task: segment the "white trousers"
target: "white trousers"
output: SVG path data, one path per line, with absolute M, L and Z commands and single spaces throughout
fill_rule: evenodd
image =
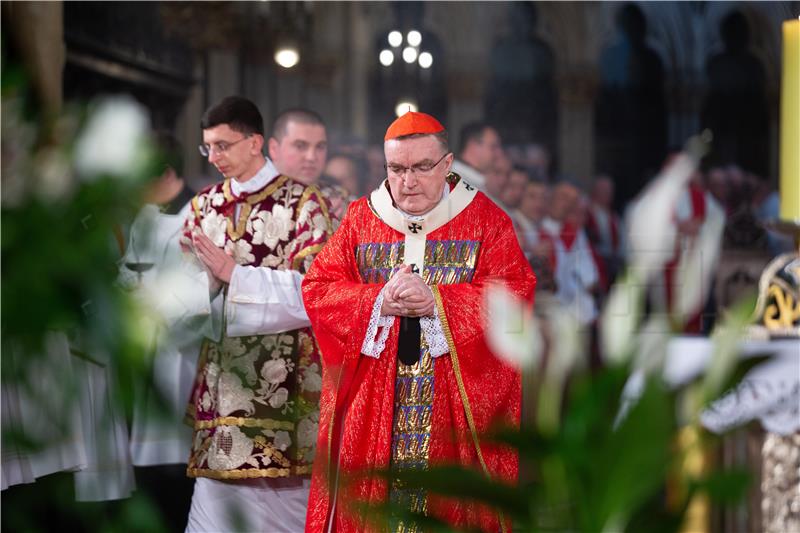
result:
M 264 479 L 221 481 L 201 477 L 196 479 L 186 531 L 187 533 L 214 532 L 300 533 L 304 531 L 306 512 L 310 486 L 310 480 Z

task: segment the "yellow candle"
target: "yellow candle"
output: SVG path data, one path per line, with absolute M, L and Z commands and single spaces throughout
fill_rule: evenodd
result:
M 780 180 L 780 220 L 800 222 L 800 19 L 783 21 L 783 58 L 781 100 Z

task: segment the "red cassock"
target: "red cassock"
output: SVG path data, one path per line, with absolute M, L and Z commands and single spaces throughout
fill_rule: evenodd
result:
M 323 371 L 319 435 L 306 523 L 306 532 L 336 531 L 340 532 L 387 530 L 386 526 L 368 522 L 361 512 L 351 510 L 354 502 L 380 503 L 389 500 L 393 482 L 377 476 L 351 477 L 356 473 L 391 467 L 396 457 L 398 396 L 408 392 L 399 385 L 397 351 L 400 320 L 395 320 L 382 353 L 376 358 L 360 353 L 377 297 L 394 270 L 413 256 L 425 264 L 421 274 L 432 289 L 449 351 L 431 362 L 429 434 L 420 446 L 427 466 L 454 464 L 473 468 L 512 485 L 517 481 L 519 460 L 514 450 L 484 442 L 484 435 L 498 424 L 519 426 L 521 397 L 520 371 L 490 353 L 485 336 L 484 290 L 491 282 L 500 282 L 532 305 L 536 279 L 517 242 L 510 218 L 494 203 L 455 174 L 448 175 L 449 196 L 423 219 L 406 217 L 392 205 L 386 181 L 369 197 L 352 203 L 339 228 L 314 261 L 303 282 L 303 300 L 322 353 Z M 487 531 L 501 530 L 499 515 L 488 508 L 425 494 L 422 511 L 458 526 L 476 526 Z

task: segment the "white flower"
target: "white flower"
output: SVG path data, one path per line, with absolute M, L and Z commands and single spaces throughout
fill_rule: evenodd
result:
M 634 368 L 640 369 L 647 375 L 661 375 L 667 354 L 667 347 L 672 333 L 668 316 L 662 313 L 656 313 L 651 315 L 642 327 L 638 337 L 638 348 Z
M 199 266 L 192 262 L 181 260 L 180 264 L 167 266 L 155 273 L 152 279 L 145 278 L 143 284 L 139 287 L 139 291 L 149 309 L 170 323 L 174 323 L 181 319 L 198 313 L 197 309 L 203 309 L 208 306 L 207 275 Z
M 304 418 L 299 422 L 297 430 L 298 445 L 302 448 L 306 448 L 313 447 L 316 441 L 318 430 L 318 423 L 308 418 Z
M 552 342 L 546 369 L 546 380 L 559 384 L 559 388 L 568 374 L 579 361 L 581 354 L 584 350 L 582 335 L 583 331 L 579 323 L 573 313 L 558 306 L 550 309 L 551 313 L 548 320 L 551 326 Z
M 241 239 L 236 241 L 228 241 L 225 246 L 226 252 L 230 253 L 236 262 L 241 265 L 251 264 L 255 262 L 255 256 L 251 253 L 252 247 L 246 240 Z
M 291 439 L 289 433 L 286 431 L 276 431 L 273 440 L 275 447 L 284 452 L 291 444 Z
M 268 361 L 262 366 L 261 375 L 269 384 L 278 384 L 284 382 L 288 375 L 288 371 L 286 367 L 286 363 L 284 359 L 279 358 L 277 359 L 272 359 Z
M 706 373 L 703 380 L 704 401 L 718 398 L 726 381 L 735 369 L 740 351 L 738 346 L 745 330 L 752 320 L 752 312 L 754 305 L 753 299 L 746 298 L 736 304 L 723 315 L 723 320 L 715 326 L 711 336 L 714 348 L 711 360 L 706 368 Z
M 689 155 L 681 154 L 644 190 L 643 196 L 631 206 L 627 241 L 629 249 L 631 271 L 641 272 L 647 281 L 660 273 L 663 267 L 674 255 L 677 230 L 673 217 L 676 204 L 695 168 L 696 164 Z
M 301 387 L 303 391 L 312 392 L 321 392 L 322 380 L 319 370 L 319 366 L 317 363 L 313 363 L 305 370 Z
M 635 333 L 640 319 L 642 306 L 644 299 L 644 282 L 636 277 L 637 272 L 630 272 L 623 278 L 615 282 L 609 295 L 599 324 L 603 359 L 610 364 L 618 364 L 624 362 L 630 354 L 635 338 Z
M 535 365 L 541 356 L 542 342 L 539 326 L 532 315 L 532 311 L 529 305 L 512 294 L 505 286 L 498 284 L 493 284 L 486 289 L 486 300 L 488 312 L 488 322 L 487 335 L 488 343 L 493 352 L 512 364 L 527 367 Z
M 64 153 L 55 147 L 41 150 L 35 159 L 36 166 L 34 171 L 36 175 L 36 191 L 39 197 L 48 202 L 52 202 L 59 199 L 67 200 L 74 187 L 74 182 L 69 163 Z
M 288 391 L 285 387 L 280 387 L 270 396 L 268 402 L 270 406 L 277 409 L 281 407 L 285 404 L 288 399 Z
M 211 211 L 203 217 L 201 224 L 201 228 L 203 232 L 216 246 L 221 247 L 225 244 L 225 238 L 227 226 L 227 218 L 213 211 Z
M 76 168 L 83 179 L 91 181 L 103 175 L 125 176 L 134 174 L 136 170 L 143 162 L 142 148 L 149 128 L 149 120 L 145 109 L 130 97 L 118 96 L 101 100 L 94 109 L 82 134 L 76 144 L 75 160 Z
M 253 244 L 263 244 L 271 248 L 276 246 L 279 241 L 288 239 L 289 233 L 293 227 L 292 216 L 292 210 L 280 204 L 275 204 L 272 209 L 272 212 L 262 211 L 257 215 L 257 219 L 253 221 Z

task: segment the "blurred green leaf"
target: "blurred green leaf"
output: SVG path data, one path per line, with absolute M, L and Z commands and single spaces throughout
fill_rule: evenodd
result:
M 723 471 L 712 472 L 702 479 L 691 480 L 689 489 L 693 493 L 701 492 L 707 494 L 713 502 L 723 504 L 735 504 L 745 497 L 753 479 L 753 475 L 748 471 L 740 468 Z

